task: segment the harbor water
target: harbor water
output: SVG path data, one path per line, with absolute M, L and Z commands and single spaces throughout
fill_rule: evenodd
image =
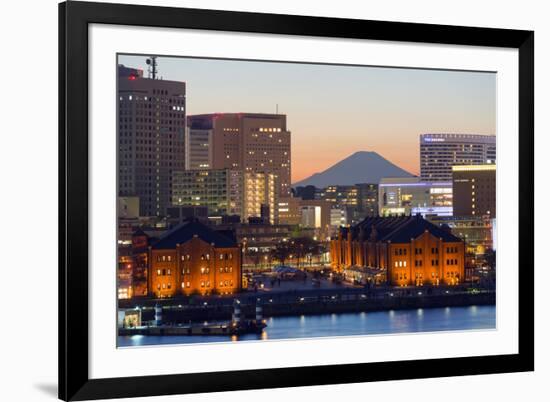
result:
M 404 333 L 496 329 L 496 309 L 494 305 L 485 306 L 475 306 L 383 311 L 372 312 L 316 315 L 266 317 L 267 326 L 261 334 L 247 334 L 238 336 L 217 336 L 213 335 L 181 336 L 148 336 L 138 335 L 118 337 L 118 347 L 124 347 L 168 344 L 181 344 L 223 342 L 234 342 L 256 340 L 275 340 L 322 337 L 393 334 Z

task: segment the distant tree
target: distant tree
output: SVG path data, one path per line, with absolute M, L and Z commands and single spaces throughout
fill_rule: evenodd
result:
M 304 187 L 300 186 L 295 189 L 297 197 L 301 198 L 304 200 L 311 200 L 315 199 L 316 187 L 312 185 L 308 185 Z
M 321 248 L 321 243 L 311 238 L 311 237 L 304 236 L 292 240 L 291 244 L 292 246 L 293 254 L 296 255 L 297 263 L 298 267 L 300 266 L 300 262 L 305 258 L 320 254 Z
M 294 225 L 296 226 L 293 226 L 290 232 L 290 237 L 293 238 L 298 238 L 303 236 L 303 232 L 302 228 L 298 225 Z
M 281 265 L 285 265 L 285 263 L 289 258 L 293 251 L 292 249 L 292 245 L 288 242 L 281 242 L 276 245 L 274 249 L 271 250 L 271 258 L 274 260 L 279 261 Z

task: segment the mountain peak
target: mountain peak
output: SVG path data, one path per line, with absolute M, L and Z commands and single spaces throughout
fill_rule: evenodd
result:
M 320 188 L 326 187 L 332 185 L 351 185 L 361 183 L 373 183 L 378 184 L 381 178 L 386 177 L 413 177 L 413 175 L 392 163 L 374 151 L 357 151 L 346 158 L 338 162 L 324 171 L 313 175 L 299 182 L 293 184 L 293 187 L 311 185 Z

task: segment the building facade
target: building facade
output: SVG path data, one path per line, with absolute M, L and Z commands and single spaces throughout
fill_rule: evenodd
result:
M 268 213 L 269 222 L 273 224 L 277 223 L 278 201 L 277 185 L 278 181 L 277 175 L 261 172 L 244 172 L 239 170 L 223 169 L 215 169 L 211 170 L 189 170 L 173 172 L 173 197 L 172 206 L 203 207 L 208 207 L 208 216 L 213 218 L 228 215 L 238 215 L 244 223 L 251 217 L 262 217 L 262 211 Z
M 259 172 L 244 172 L 243 195 L 243 210 L 242 214 L 243 220 L 247 220 L 252 217 L 265 217 L 267 222 L 273 224 L 278 223 L 278 201 L 279 197 L 278 188 L 278 178 L 275 174 Z
M 487 216 L 467 216 L 439 217 L 430 217 L 428 220 L 438 226 L 445 226 L 449 227 L 452 233 L 456 236 L 465 241 L 466 254 L 479 255 L 483 255 L 490 250 L 495 250 L 494 233 L 494 219 Z
M 363 267 L 366 275 L 378 278 L 392 286 L 457 285 L 464 281 L 465 250 L 463 241 L 448 231 L 440 228 L 416 214 L 416 216 L 384 217 L 370 217 L 355 226 L 340 228 L 338 236 L 331 241 L 331 257 L 333 269 L 342 272 L 353 267 Z
M 280 197 L 278 203 L 278 215 L 279 223 L 283 225 L 299 225 L 301 222 L 301 215 L 300 204 L 303 199 L 296 197 Z
M 212 152 L 213 146 L 212 142 L 214 137 L 213 136 L 213 128 L 203 128 L 202 121 L 200 120 L 188 120 L 188 125 L 186 129 L 185 144 L 185 169 L 190 170 L 211 169 L 213 157 Z
M 454 216 L 481 216 L 496 217 L 496 164 L 487 164 L 485 165 L 471 165 L 453 166 L 452 170 L 453 180 L 453 198 Z
M 420 176 L 423 181 L 442 181 L 444 182 L 452 180 L 452 166 L 461 165 L 475 165 L 491 163 L 496 163 L 496 137 L 492 135 L 456 134 L 422 134 L 420 137 Z
M 119 147 L 118 158 L 118 196 L 135 196 L 140 198 L 140 216 L 164 216 L 166 209 L 170 204 L 172 196 L 172 170 L 184 170 L 184 136 L 186 121 L 185 114 L 186 108 L 185 83 L 173 81 L 144 78 L 141 71 L 128 68 L 120 65 L 118 84 L 118 143 Z
M 452 182 L 436 182 L 422 181 L 417 177 L 409 178 L 382 178 L 379 184 L 379 206 L 378 208 L 381 216 L 407 215 L 413 215 L 419 213 L 424 216 L 432 215 L 445 216 L 451 216 L 453 213 L 453 189 Z
M 158 298 L 174 297 L 178 295 L 206 294 L 231 294 L 241 290 L 241 247 L 235 240 L 196 221 L 189 221 L 164 234 L 157 240 L 152 242 L 148 248 L 148 268 L 147 279 L 148 293 Z
M 242 217 L 243 211 L 243 175 L 241 171 L 226 169 L 217 169 L 215 170 L 181 170 L 173 172 L 173 191 L 172 204 L 175 206 L 191 206 L 196 207 L 200 206 L 208 208 L 208 216 L 238 215 Z
M 378 215 L 378 184 L 366 183 L 361 183 L 353 185 L 329 186 L 316 192 L 315 198 L 333 203 L 335 207 L 345 209 L 350 221 L 358 222 L 366 217 Z
M 187 166 L 191 168 L 230 169 L 241 170 L 245 172 L 260 172 L 277 175 L 279 181 L 278 186 L 278 194 L 283 197 L 290 195 L 291 164 L 290 141 L 291 133 L 286 128 L 286 115 L 272 114 L 238 113 L 217 113 L 211 114 L 189 116 L 187 120 L 187 142 L 190 148 L 188 154 Z

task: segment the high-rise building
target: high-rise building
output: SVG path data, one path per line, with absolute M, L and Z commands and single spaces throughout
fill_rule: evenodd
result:
M 243 183 L 242 172 L 228 169 L 217 169 L 215 170 L 181 170 L 173 172 L 173 191 L 172 204 L 178 206 L 200 206 L 208 208 L 208 216 L 237 215 L 242 216 L 243 210 Z
M 199 206 L 208 207 L 208 217 L 220 217 L 226 215 L 239 215 L 243 223 L 252 217 L 262 217 L 262 211 L 269 214 L 269 223 L 273 224 L 277 223 L 277 211 L 278 195 L 276 191 L 277 187 L 277 177 L 273 174 L 258 172 L 254 173 L 228 169 L 214 169 L 210 170 L 189 170 L 173 172 L 173 193 L 172 204 L 176 206 Z
M 194 119 L 188 118 L 188 122 L 186 130 L 185 145 L 185 168 L 188 170 L 209 169 L 213 169 L 213 157 L 212 153 L 213 147 L 212 143 L 214 130 L 213 129 L 211 120 L 203 119 Z
M 424 181 L 452 181 L 452 166 L 461 165 L 478 165 L 496 162 L 496 137 L 492 135 L 454 134 L 422 134 L 420 137 L 420 167 L 421 179 Z
M 284 197 L 290 195 L 291 164 L 290 144 L 290 133 L 286 126 L 286 115 L 272 114 L 238 113 L 218 113 L 189 116 L 187 120 L 187 128 L 186 141 L 189 148 L 187 154 L 188 159 L 186 164 L 189 169 L 234 169 L 246 172 L 262 172 L 270 174 L 275 174 L 278 178 L 278 195 Z
M 268 218 L 269 223 L 274 224 L 278 223 L 277 215 L 278 209 L 278 179 L 276 175 L 271 173 L 249 172 L 244 172 L 243 200 L 243 213 L 241 216 L 245 219 L 256 217 Z
M 452 171 L 453 177 L 453 208 L 455 216 L 482 216 L 495 217 L 496 209 L 496 164 L 487 164 L 485 165 L 472 165 L 454 166 Z
M 139 197 L 141 216 L 164 216 L 172 198 L 172 170 L 184 170 L 184 143 L 186 99 L 184 82 L 144 78 L 142 71 L 119 65 L 118 94 L 118 142 L 119 146 L 118 159 L 118 196 L 134 196 Z

